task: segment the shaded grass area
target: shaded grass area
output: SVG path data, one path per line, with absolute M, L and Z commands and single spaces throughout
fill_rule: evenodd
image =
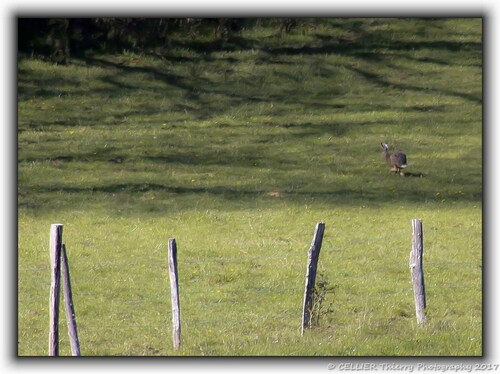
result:
M 19 355 L 45 355 L 49 274 L 47 246 L 50 222 L 65 222 L 64 237 L 68 247 L 83 354 L 93 355 L 480 355 L 482 351 L 482 252 L 482 32 L 480 19 L 328 19 L 280 38 L 273 29 L 256 28 L 224 41 L 173 35 L 169 47 L 141 54 L 89 55 L 64 67 L 24 57 L 18 63 L 19 343 Z M 327 300 L 333 308 L 307 336 L 300 338 L 300 313 L 306 252 L 316 221 L 328 223 L 320 272 L 336 291 Z M 425 262 L 430 324 L 422 330 L 415 325 L 408 263 L 411 218 L 424 219 Z M 170 350 L 170 318 L 166 264 L 167 237 L 176 236 L 179 246 L 183 347 L 179 354 Z M 380 158 L 380 141 L 408 153 L 407 178 L 391 175 Z M 69 354 L 69 345 L 62 324 L 62 354 Z
M 431 26 L 428 31 L 414 34 L 409 42 L 409 34 L 400 30 L 403 25 L 411 29 L 417 21 L 379 20 L 354 25 L 337 19 L 309 34 L 292 36 L 285 40 L 267 35 L 247 35 L 253 42 L 238 49 L 188 41 L 156 57 L 129 55 L 94 57 L 68 67 L 44 66 L 42 70 L 20 63 L 20 114 L 19 129 L 23 142 L 20 165 L 46 165 L 79 172 L 98 161 L 105 179 L 119 179 L 100 186 L 82 186 L 83 191 L 117 192 L 124 189 L 129 191 L 202 192 L 215 193 L 236 190 L 244 195 L 273 191 L 334 196 L 372 197 L 374 201 L 390 199 L 429 200 L 437 191 L 445 198 L 481 199 L 477 189 L 483 170 L 464 167 L 463 162 L 478 160 L 481 154 L 480 126 L 481 110 L 481 42 L 469 35 L 469 40 L 454 41 L 459 36 L 450 32 L 458 21 L 419 22 Z M 409 154 L 412 175 L 428 176 L 437 181 L 432 189 L 426 180 L 409 182 L 397 195 L 387 194 L 379 180 L 381 166 L 377 154 L 380 140 L 402 148 Z M 188 183 L 158 183 L 158 175 L 167 175 L 177 169 L 190 169 L 190 173 L 216 175 L 228 185 L 215 185 L 206 178 Z M 337 181 L 339 175 L 357 178 L 366 191 L 356 191 L 351 182 Z M 326 191 L 316 191 L 310 185 L 312 171 L 325 181 L 319 185 Z M 254 181 L 240 181 L 236 167 L 246 176 L 255 176 Z M 149 172 L 151 182 L 136 182 Z M 132 182 L 123 179 L 120 173 L 128 173 Z M 442 39 L 451 33 L 454 37 L 450 42 Z M 24 111 L 24 104 L 37 111 Z M 66 110 L 73 106 L 79 110 Z

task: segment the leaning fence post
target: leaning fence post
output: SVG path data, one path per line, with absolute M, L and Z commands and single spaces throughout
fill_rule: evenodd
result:
M 417 324 L 425 324 L 427 319 L 425 311 L 426 305 L 426 299 L 423 269 L 423 236 L 422 221 L 419 219 L 412 219 L 412 249 L 410 253 L 410 258 L 409 263 L 413 286 L 416 311 Z
M 171 238 L 168 243 L 168 257 L 169 273 L 171 292 L 172 323 L 173 339 L 174 350 L 178 350 L 180 346 L 181 340 L 180 312 L 179 291 L 178 282 L 177 259 L 177 248 L 175 239 Z
M 71 350 L 73 356 L 80 356 L 80 346 L 77 331 L 75 312 L 72 297 L 70 277 L 68 261 L 66 252 L 66 248 L 64 244 L 62 244 L 61 265 L 61 271 L 64 294 L 66 317 L 68 328 L 68 332 L 70 340 Z
M 51 272 L 51 281 L 49 303 L 49 319 L 50 323 L 49 330 L 49 356 L 58 356 L 59 352 L 58 341 L 59 305 L 60 293 L 60 268 L 63 224 L 52 224 L 50 231 L 50 250 Z
M 301 336 L 304 334 L 304 329 L 310 327 L 313 314 L 314 296 L 314 291 L 318 260 L 325 228 L 325 224 L 323 222 L 319 222 L 316 226 L 312 242 L 308 254 L 305 287 L 302 320 Z

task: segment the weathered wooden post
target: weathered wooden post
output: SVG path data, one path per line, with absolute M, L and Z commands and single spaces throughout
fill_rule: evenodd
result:
M 425 324 L 427 319 L 425 311 L 426 305 L 426 299 L 423 268 L 423 236 L 422 221 L 419 219 L 412 219 L 412 248 L 410 255 L 409 265 L 412 279 L 414 294 L 414 298 L 416 311 L 417 324 Z
M 181 342 L 181 337 L 180 312 L 179 291 L 178 282 L 177 259 L 177 248 L 175 239 L 171 238 L 168 243 L 168 255 L 169 273 L 171 292 L 172 323 L 173 336 L 173 340 L 174 350 L 178 350 L 180 346 Z
M 64 294 L 66 317 L 68 328 L 68 332 L 70 340 L 71 350 L 73 356 L 80 356 L 80 346 L 78 337 L 75 313 L 72 299 L 72 295 L 70 277 L 68 261 L 66 252 L 66 248 L 64 244 L 62 244 L 61 271 Z
M 49 356 L 58 356 L 59 352 L 58 341 L 59 333 L 58 335 L 59 312 L 60 288 L 60 267 L 63 224 L 52 224 L 50 231 L 50 250 L 51 272 L 51 281 L 49 303 L 49 318 L 50 322 L 49 329 Z
M 308 254 L 305 287 L 302 320 L 302 326 L 301 335 L 304 335 L 304 329 L 310 327 L 313 313 L 315 280 L 317 271 L 317 266 L 325 228 L 325 224 L 323 222 L 319 222 L 316 226 L 312 242 Z

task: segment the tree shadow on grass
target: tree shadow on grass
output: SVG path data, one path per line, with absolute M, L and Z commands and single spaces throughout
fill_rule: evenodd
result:
M 199 201 L 203 198 L 209 206 L 216 207 L 237 202 L 239 206 L 265 206 L 276 203 L 311 204 L 317 204 L 324 208 L 339 206 L 356 206 L 365 205 L 374 207 L 396 202 L 401 203 L 439 203 L 433 189 L 428 190 L 417 188 L 396 190 L 390 193 L 384 188 L 370 187 L 363 186 L 355 188 L 331 187 L 322 191 L 313 191 L 289 189 L 285 185 L 281 189 L 274 186 L 262 186 L 258 189 L 238 188 L 227 186 L 197 187 L 176 186 L 157 183 L 113 183 L 94 186 L 43 186 L 19 189 L 19 208 L 51 210 L 50 204 L 32 198 L 37 195 L 44 196 L 57 194 L 58 199 L 55 205 L 59 209 L 63 208 L 72 209 L 75 201 L 79 199 L 86 201 L 99 196 L 107 203 L 121 210 L 121 201 L 128 200 L 128 210 L 140 212 L 144 210 L 149 211 L 150 207 L 143 204 L 141 198 L 151 193 L 155 193 L 155 200 L 157 204 L 171 204 L 173 199 L 182 205 L 182 201 Z M 439 195 L 439 200 L 445 199 L 448 203 L 453 202 L 469 202 L 480 203 L 482 199 L 482 192 L 459 195 L 444 192 Z M 418 173 L 408 175 L 409 178 L 419 178 Z M 187 205 L 184 209 L 189 209 L 191 205 Z
M 282 47 L 268 45 L 266 41 L 237 36 L 224 40 L 203 41 L 194 39 L 170 40 L 171 46 L 160 53 L 154 53 L 171 64 L 201 64 L 214 61 L 223 62 L 230 68 L 238 61 L 234 57 L 215 55 L 216 52 L 260 51 L 254 64 L 297 64 L 291 61 L 296 56 L 311 56 L 340 55 L 379 63 L 396 58 L 414 59 L 424 63 L 453 64 L 454 60 L 450 57 L 449 62 L 429 57 L 421 58 L 412 56 L 414 51 L 425 50 L 457 53 L 470 52 L 476 54 L 482 54 L 482 43 L 478 42 L 442 41 L 436 40 L 408 42 L 391 40 L 393 33 L 379 30 L 367 32 L 364 28 L 366 24 L 379 21 L 359 20 L 331 20 L 332 30 L 341 28 L 342 34 L 332 32 L 332 35 L 312 34 L 314 40 L 308 44 L 286 45 Z M 303 95 L 296 94 L 302 81 L 298 75 L 276 70 L 274 75 L 295 83 L 292 89 L 283 88 L 271 93 L 267 92 L 265 82 L 260 82 L 258 74 L 243 81 L 243 85 L 217 84 L 200 74 L 180 74 L 165 66 L 136 66 L 95 56 L 79 57 L 86 66 L 101 66 L 114 69 L 113 73 L 98 78 L 108 86 L 115 87 L 103 92 L 95 91 L 103 95 L 121 95 L 125 92 L 132 92 L 138 89 L 148 89 L 143 80 L 123 79 L 129 75 L 145 74 L 164 83 L 166 88 L 175 87 L 183 91 L 181 96 L 197 105 L 190 107 L 193 118 L 201 120 L 212 117 L 224 111 L 207 98 L 220 95 L 229 108 L 251 103 L 273 103 L 283 101 L 301 108 L 335 109 L 330 99 L 343 93 L 331 90 L 322 95 L 307 93 L 310 98 L 306 100 Z M 376 73 L 352 64 L 344 63 L 338 66 L 349 70 L 379 87 L 421 93 L 442 94 L 467 100 L 475 104 L 482 104 L 481 93 L 460 92 L 450 88 L 436 88 L 429 86 L 390 81 Z M 57 79 L 30 76 L 28 71 L 20 69 L 19 78 L 19 94 L 27 98 L 31 95 L 46 97 L 55 97 L 62 93 L 56 88 L 61 82 Z M 324 63 L 318 67 L 319 76 L 323 78 L 334 77 L 338 71 L 332 70 L 330 64 Z M 187 58 L 178 55 L 177 49 L 186 49 L 193 52 L 195 56 Z M 78 94 L 86 95 L 84 88 L 77 87 Z M 156 109 L 152 108 L 144 111 L 145 115 L 154 113 Z M 440 25 L 440 22 L 431 22 L 427 25 Z M 242 89 L 246 84 L 250 89 Z M 77 79 L 75 85 L 81 84 Z
M 373 83 L 385 88 L 394 88 L 403 91 L 408 91 L 432 93 L 444 94 L 444 95 L 457 97 L 465 100 L 470 101 L 475 104 L 482 104 L 481 91 L 479 94 L 471 94 L 444 89 L 438 89 L 426 86 L 427 87 L 423 87 L 414 85 L 397 83 L 388 81 L 384 79 L 379 75 L 353 66 L 344 65 L 344 67 L 354 72 L 363 77 L 367 80 L 373 82 Z
M 188 63 L 220 61 L 230 64 L 238 62 L 233 57 L 213 55 L 215 52 L 226 51 L 232 52 L 259 49 L 259 55 L 255 64 L 292 65 L 297 63 L 294 57 L 308 55 L 341 55 L 379 64 L 395 56 L 443 66 L 456 63 L 451 57 L 448 61 L 428 57 L 416 58 L 413 52 L 420 50 L 481 53 L 482 43 L 447 41 L 392 42 L 390 33 L 378 32 L 371 35 L 360 29 L 361 23 L 356 23 L 342 25 L 345 33 L 354 30 L 354 37 L 336 37 L 316 35 L 316 40 L 309 45 L 266 47 L 265 43 L 251 39 L 237 38 L 222 44 L 218 41 L 203 43 L 197 40 L 180 42 L 174 48 L 185 48 L 197 53 L 196 57 L 180 57 L 165 51 L 162 57 L 172 63 Z M 120 183 L 88 187 L 74 186 L 26 187 L 32 193 L 61 193 L 73 195 L 101 194 L 139 197 L 144 194 L 153 192 L 179 196 L 196 196 L 207 195 L 219 200 L 239 200 L 248 202 L 262 198 L 301 202 L 312 200 L 326 204 L 377 204 L 392 201 L 407 201 L 411 202 L 434 201 L 434 191 L 427 191 L 414 187 L 407 193 L 388 194 L 382 184 L 374 186 L 353 184 L 351 188 L 331 186 L 318 186 L 318 190 L 298 190 L 288 187 L 299 182 L 291 179 L 288 185 L 284 183 L 279 187 L 264 184 L 257 190 L 242 189 L 230 186 L 194 187 L 167 185 L 156 183 Z M 218 95 L 226 99 L 228 105 L 268 103 L 280 101 L 302 108 L 317 109 L 343 109 L 347 106 L 352 111 L 360 110 L 354 103 L 334 105 L 323 97 L 336 92 L 326 92 L 323 96 L 304 99 L 304 92 L 297 94 L 288 88 L 284 88 L 271 95 L 265 92 L 247 90 L 227 84 L 215 85 L 213 81 L 200 74 L 178 74 L 167 67 L 149 66 L 134 66 L 108 60 L 103 57 L 88 57 L 81 60 L 90 66 L 102 66 L 111 70 L 110 74 L 99 78 L 109 89 L 97 93 L 119 96 L 125 92 L 149 88 L 143 80 L 123 79 L 133 74 L 142 74 L 165 83 L 165 88 L 174 87 L 181 90 L 188 103 L 177 103 L 172 106 L 176 111 L 195 111 L 194 119 L 202 119 L 216 115 L 225 109 L 207 111 L 203 96 Z M 258 154 L 254 150 L 233 153 L 202 152 L 198 157 L 185 151 L 169 154 L 156 153 L 139 157 L 153 163 L 179 163 L 187 165 L 216 165 L 248 167 L 267 160 L 268 155 Z M 380 87 L 420 93 L 427 92 L 452 96 L 466 100 L 475 106 L 483 102 L 477 94 L 459 92 L 450 88 L 441 89 L 390 81 L 372 70 L 353 64 L 343 63 L 340 67 L 349 71 L 371 83 Z M 347 135 L 354 125 L 363 125 L 359 123 L 340 123 L 332 118 L 332 124 L 292 121 L 263 123 L 259 126 L 276 126 L 291 130 L 289 134 L 277 135 L 288 139 L 327 135 L 337 137 Z M 60 95 L 59 91 L 51 87 L 51 83 L 60 84 L 60 80 L 42 79 L 21 69 L 20 76 L 26 87 L 20 90 L 21 95 L 28 96 L 32 93 L 46 97 Z M 94 153 L 90 152 L 80 155 L 55 155 L 56 162 L 85 161 L 107 161 L 121 163 L 128 160 L 120 148 Z M 482 198 L 481 191 L 460 196 L 450 196 L 450 200 L 479 202 Z M 327 62 L 318 67 L 318 76 L 325 78 L 336 73 Z M 157 109 L 152 106 L 114 116 L 141 114 L 145 115 L 157 113 Z M 442 106 L 418 106 L 404 108 L 404 110 L 427 111 L 445 111 Z M 288 73 L 279 72 L 280 78 L 300 84 L 301 80 Z M 423 173 L 413 172 L 405 175 L 416 182 L 424 177 Z M 253 75 L 243 82 L 253 89 L 258 86 Z M 266 139 L 250 139 L 256 144 L 260 142 L 273 143 L 272 136 L 268 134 Z M 288 166 L 286 159 L 275 158 L 271 163 Z M 369 111 L 391 109 L 365 105 Z M 36 157 L 28 157 L 19 161 L 38 161 Z M 71 122 L 55 123 L 66 126 Z M 29 84 L 31 79 L 37 79 L 33 85 Z

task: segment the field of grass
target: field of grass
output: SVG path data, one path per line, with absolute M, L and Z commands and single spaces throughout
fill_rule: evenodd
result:
M 47 355 L 48 339 L 48 302 L 50 279 L 48 243 L 50 223 L 64 222 L 63 238 L 68 251 L 77 321 L 83 355 L 348 356 L 481 356 L 482 349 L 482 19 L 328 19 L 281 37 L 272 28 L 255 28 L 223 42 L 174 34 L 168 49 L 139 54 L 128 51 L 115 55 L 92 55 L 63 66 L 20 55 L 18 68 L 18 355 Z M 307 252 L 316 222 L 325 221 L 326 231 L 319 263 L 320 278 L 329 288 L 319 323 L 300 337 L 301 313 Z M 424 220 L 424 264 L 429 322 L 424 328 L 416 324 L 408 261 L 411 244 L 411 218 Z M 181 351 L 172 350 L 167 251 L 168 237 L 175 237 L 178 244 L 182 338 Z M 408 153 L 408 177 L 392 175 L 380 158 L 381 141 Z M 70 354 L 64 319 L 60 327 L 62 356 Z

